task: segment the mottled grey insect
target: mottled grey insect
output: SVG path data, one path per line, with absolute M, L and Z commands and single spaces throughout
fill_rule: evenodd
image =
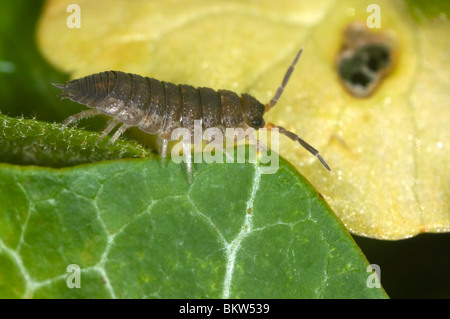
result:
M 180 127 L 187 128 L 193 134 L 194 121 L 201 120 L 203 130 L 213 127 L 218 128 L 223 132 L 227 128 L 252 128 L 256 130 L 265 127 L 269 130 L 275 128 L 291 139 L 300 143 L 304 148 L 317 157 L 327 170 L 331 170 L 318 151 L 295 134 L 280 126 L 269 123 L 265 124 L 263 117 L 278 101 L 287 83 L 302 52 L 300 50 L 284 76 L 282 83 L 269 103 L 265 105 L 261 103 L 255 98 L 247 94 L 243 94 L 239 97 L 236 93 L 228 90 L 215 90 L 203 87 L 196 88 L 192 86 L 183 84 L 177 85 L 147 77 L 116 71 L 103 72 L 70 81 L 66 84 L 52 84 L 64 91 L 59 97 L 69 99 L 92 108 L 71 116 L 64 121 L 63 125 L 66 126 L 79 120 L 96 115 L 105 114 L 112 117 L 108 122 L 100 139 L 110 133 L 118 125 L 122 123 L 109 142 L 114 143 L 129 127 L 138 126 L 141 130 L 150 134 L 158 134 L 162 141 L 161 157 L 165 158 L 167 154 L 167 146 L 172 137 L 173 130 Z M 191 173 L 191 162 L 187 161 L 188 172 Z

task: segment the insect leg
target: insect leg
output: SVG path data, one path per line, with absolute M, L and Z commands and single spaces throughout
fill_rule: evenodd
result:
M 295 141 L 299 142 L 302 146 L 312 154 L 318 158 L 319 160 L 327 170 L 331 172 L 330 168 L 323 158 L 320 156 L 318 151 L 298 136 L 292 132 L 291 132 L 280 126 L 275 125 L 271 123 L 266 123 L 266 128 L 270 130 L 270 129 L 277 128 L 281 134 L 285 135 L 286 136 L 292 140 Z
M 192 164 L 191 145 L 190 141 L 188 141 L 182 140 L 183 146 L 183 153 L 185 160 L 186 163 L 188 176 L 189 182 L 190 184 L 192 181 Z
M 82 119 L 98 115 L 102 112 L 101 111 L 97 109 L 89 109 L 73 115 L 69 116 L 62 124 L 63 128 L 65 128 L 69 125 Z
M 162 159 L 162 167 L 165 167 L 166 163 L 167 151 L 169 140 L 165 139 L 162 139 L 162 142 L 160 155 Z M 159 139 L 161 139 L 160 137 Z
M 226 156 L 226 157 L 230 162 L 231 164 L 234 160 L 234 156 L 232 156 L 228 151 L 228 150 L 225 146 L 224 148 L 224 152 Z M 234 148 L 233 150 L 233 155 L 234 155 Z
M 97 139 L 96 143 L 98 143 L 107 135 L 120 123 L 120 121 L 114 118 L 112 118 L 107 122 L 107 126 L 106 127 L 103 131 L 101 136 Z
M 252 143 L 256 146 L 256 161 L 258 162 L 260 161 L 260 157 L 264 150 L 267 155 L 268 148 L 266 145 L 257 138 L 251 135 L 248 136 L 249 147 L 251 147 L 253 146 L 249 144 Z
M 248 136 L 250 142 L 254 143 L 256 146 L 258 154 L 259 153 L 263 151 L 267 151 L 268 149 L 266 145 L 258 139 L 253 136 Z
M 109 140 L 108 144 L 114 144 L 121 135 L 128 129 L 132 126 L 133 125 L 131 125 L 124 123 L 115 133 L 111 139 Z

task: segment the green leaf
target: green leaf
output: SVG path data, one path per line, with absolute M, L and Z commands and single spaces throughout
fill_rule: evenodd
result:
M 28 165 L 32 164 L 37 165 L 55 167 L 61 167 L 112 159 L 136 157 L 149 157 L 154 156 L 150 151 L 135 142 L 120 140 L 113 145 L 109 145 L 107 139 L 97 143 L 100 135 L 98 132 L 92 132 L 70 128 L 63 129 L 62 124 L 54 124 L 38 121 L 34 119 L 16 118 L 11 118 L 0 113 L 0 161 L 16 164 Z
M 0 266 L 0 273 L 9 275 L 0 282 L 1 297 L 71 298 L 75 297 L 164 298 L 373 298 L 386 297 L 382 289 L 366 288 L 367 262 L 328 207 L 308 183 L 283 161 L 277 174 L 261 176 L 259 167 L 251 164 L 222 164 L 200 165 L 195 168 L 194 182 L 189 184 L 179 165 L 172 162 L 163 170 L 158 160 L 135 160 L 126 162 L 118 161 L 60 170 L 12 166 L 4 164 L 0 166 L 0 208 L 1 230 L 0 255 L 3 261 Z M 70 263 L 81 266 L 81 289 L 66 287 L 67 267 Z
M 368 288 L 367 262 L 345 229 L 313 187 L 281 158 L 277 174 L 262 174 L 261 164 L 195 164 L 193 182 L 189 184 L 184 166 L 171 161 L 163 168 L 158 157 L 146 159 L 113 161 L 60 169 L 0 164 L 0 297 L 69 298 L 356 298 L 386 298 L 383 288 Z M 70 149 L 80 142 L 80 136 L 93 142 L 99 134 L 73 129 L 60 130 L 58 125 L 41 123 L 34 120 L 14 119 L 2 116 L 3 144 L 44 145 L 56 143 L 49 149 L 57 155 L 63 144 Z M 81 288 L 68 288 L 66 282 L 69 275 L 66 268 L 74 263 L 81 268 Z M 38 154 L 43 149 L 30 147 L 30 154 Z M 44 138 L 35 132 L 45 131 Z M 60 136 L 60 146 L 55 140 Z M 123 147 L 115 144 L 112 149 Z

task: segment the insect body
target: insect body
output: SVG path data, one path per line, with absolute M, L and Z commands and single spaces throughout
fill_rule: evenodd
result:
M 213 127 L 223 131 L 227 128 L 241 128 L 246 129 L 250 127 L 256 130 L 265 127 L 269 129 L 277 128 L 279 132 L 296 141 L 318 158 L 325 167 L 331 171 L 329 167 L 320 155 L 318 151 L 295 134 L 282 127 L 269 123 L 265 124 L 263 117 L 265 113 L 273 107 L 282 93 L 302 52 L 300 50 L 286 73 L 282 83 L 275 95 L 269 103 L 265 105 L 261 103 L 255 98 L 247 94 L 243 94 L 239 97 L 236 93 L 228 90 L 220 90 L 216 91 L 210 88 L 195 88 L 189 85 L 177 85 L 155 79 L 118 71 L 110 71 L 98 73 L 70 81 L 66 84 L 53 84 L 64 91 L 59 96 L 88 106 L 90 109 L 71 116 L 63 122 L 66 126 L 81 119 L 104 113 L 111 117 L 101 137 L 108 135 L 118 124 L 123 123 L 110 140 L 113 144 L 129 127 L 138 126 L 142 131 L 152 134 L 158 134 L 163 141 L 162 146 L 161 157 L 166 157 L 167 145 L 171 138 L 173 129 L 182 127 L 186 128 L 193 134 L 194 120 L 201 120 L 203 130 Z M 191 168 L 187 161 L 189 173 Z

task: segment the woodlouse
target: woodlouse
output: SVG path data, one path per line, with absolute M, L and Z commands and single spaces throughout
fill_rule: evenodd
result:
M 180 127 L 188 128 L 192 137 L 194 121 L 201 120 L 203 130 L 213 127 L 218 128 L 223 131 L 227 128 L 253 128 L 257 130 L 264 127 L 270 130 L 276 128 L 281 133 L 293 140 L 299 142 L 304 148 L 317 157 L 327 170 L 331 170 L 318 151 L 298 136 L 282 127 L 271 123 L 265 124 L 263 117 L 265 113 L 275 106 L 283 91 L 303 50 L 301 49 L 288 69 L 281 84 L 268 104 L 264 105 L 251 95 L 243 94 L 239 97 L 236 93 L 228 90 L 215 90 L 203 87 L 196 88 L 192 86 L 183 84 L 177 85 L 147 77 L 116 71 L 103 72 L 70 81 L 65 84 L 53 84 L 64 92 L 58 96 L 69 99 L 92 108 L 71 116 L 64 121 L 63 125 L 66 126 L 81 119 L 101 114 L 105 114 L 112 117 L 108 122 L 100 138 L 106 137 L 118 124 L 123 123 L 110 140 L 113 144 L 129 127 L 138 126 L 142 131 L 152 134 L 158 134 L 162 141 L 161 157 L 165 158 L 167 154 L 167 146 L 171 138 L 173 130 Z M 189 175 L 191 173 L 190 158 L 187 162 Z

